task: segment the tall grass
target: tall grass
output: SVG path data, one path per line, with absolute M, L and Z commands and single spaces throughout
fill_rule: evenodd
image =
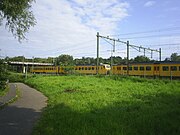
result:
M 173 82 L 157 80 L 150 80 L 133 77 L 127 78 L 123 78 L 116 76 L 111 77 L 107 76 L 105 77 L 97 76 L 48 76 L 44 77 L 39 76 L 32 78 L 30 78 L 25 82 L 36 88 L 45 94 L 48 98 L 48 106 L 45 110 L 41 119 L 35 128 L 33 134 L 36 135 L 108 135 L 124 135 L 139 134 L 150 135 L 157 134 L 159 135 L 180 134 L 180 84 L 177 80 Z

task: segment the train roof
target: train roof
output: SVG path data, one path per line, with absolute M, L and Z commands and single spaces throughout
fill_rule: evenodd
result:
M 77 64 L 74 66 L 97 66 L 94 64 Z M 108 65 L 110 64 L 104 64 L 100 63 L 99 66 Z
M 156 61 L 158 62 L 154 62 L 154 64 L 180 64 L 180 61 Z
M 153 64 L 180 64 L 180 61 L 158 61 L 154 62 L 133 62 L 128 64 L 131 65 L 145 65 L 150 64 L 148 65 Z M 117 64 L 115 65 L 112 66 L 121 65 L 128 65 L 126 64 Z

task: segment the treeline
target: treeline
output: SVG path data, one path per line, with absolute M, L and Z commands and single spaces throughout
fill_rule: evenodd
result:
M 23 56 L 11 57 L 13 58 L 7 57 L 6 56 L 5 61 L 10 61 L 27 62 L 31 62 L 48 63 L 54 63 L 54 65 L 87 65 L 85 64 L 92 65 L 96 65 L 96 63 L 97 59 L 95 58 L 90 57 L 74 58 L 70 55 L 63 54 L 57 57 L 40 58 L 36 58 L 36 57 L 30 59 L 26 58 Z M 99 63 L 114 64 L 125 64 L 127 63 L 127 59 L 119 56 L 112 56 L 114 57 L 104 58 L 99 57 Z M 156 60 L 151 60 L 147 57 L 143 56 L 138 56 L 134 58 L 129 60 L 130 63 L 137 62 L 152 62 Z M 165 59 L 164 61 L 180 61 L 180 55 L 176 54 L 178 53 L 173 53 L 170 57 Z
M 25 56 L 20 56 L 9 58 L 11 57 L 6 57 L 5 60 L 6 62 L 10 61 L 25 62 L 30 62 L 47 63 L 54 63 L 54 65 L 88 65 L 96 65 L 97 59 L 95 58 L 89 57 L 75 58 L 74 60 L 73 56 L 68 55 L 64 54 L 61 55 L 57 57 L 40 58 L 34 58 L 30 59 L 23 57 Z M 114 64 L 126 64 L 127 60 L 126 58 L 123 58 L 119 56 L 112 56 L 114 57 L 104 58 L 100 57 L 99 59 L 99 63 Z M 138 56 L 133 59 L 128 60 L 131 62 L 148 62 L 153 61 L 146 57 L 142 56 Z

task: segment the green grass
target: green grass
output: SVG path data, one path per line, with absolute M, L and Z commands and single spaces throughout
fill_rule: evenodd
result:
M 47 76 L 45 77 L 39 76 L 32 78 L 30 78 L 25 82 L 36 88 L 45 94 L 48 98 L 48 106 L 45 110 L 40 120 L 34 129 L 33 134 L 36 135 L 137 135 L 180 135 L 180 81 L 175 81 L 171 82 L 167 80 L 152 80 L 137 78 L 136 77 L 122 78 L 115 76 L 111 77 L 107 76 Z
M 0 97 L 5 95 L 8 91 L 8 88 L 4 88 L 6 89 L 0 89 Z

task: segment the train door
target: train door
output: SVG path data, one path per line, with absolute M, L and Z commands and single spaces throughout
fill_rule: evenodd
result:
M 159 65 L 155 65 L 154 68 L 154 76 L 159 76 L 160 74 L 160 66 Z
M 57 74 L 60 74 L 60 67 L 58 65 L 57 69 L 58 67 Z
M 123 75 L 127 75 L 127 66 L 122 68 L 122 73 Z

